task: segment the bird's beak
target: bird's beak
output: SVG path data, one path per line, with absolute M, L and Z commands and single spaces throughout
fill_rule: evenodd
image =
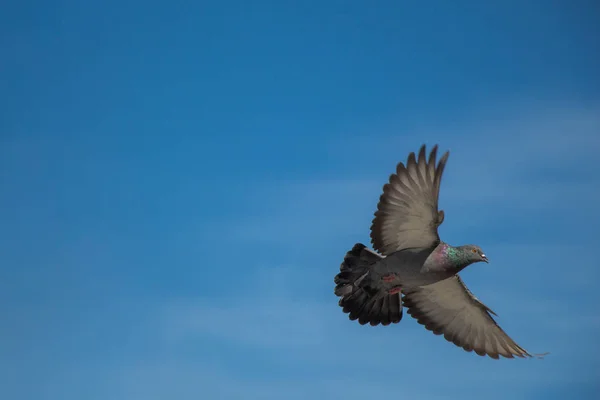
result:
M 482 260 L 483 261 L 487 263 L 489 263 L 489 261 L 486 255 L 485 254 L 481 254 Z

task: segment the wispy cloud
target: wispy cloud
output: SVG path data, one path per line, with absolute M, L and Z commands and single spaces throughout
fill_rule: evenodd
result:
M 545 360 L 492 361 L 469 354 L 427 331 L 407 315 L 399 325 L 373 328 L 349 321 L 336 304 L 332 279 L 345 252 L 357 241 L 368 242 L 368 229 L 381 187 L 394 164 L 421 143 L 419 135 L 406 140 L 388 136 L 377 140 L 391 145 L 382 147 L 380 157 L 358 159 L 352 168 L 340 168 L 337 180 L 311 179 L 259 185 L 247 194 L 246 210 L 229 219 L 225 218 L 206 235 L 215 236 L 233 249 L 246 248 L 241 265 L 232 266 L 224 253 L 221 262 L 202 265 L 205 249 L 201 247 L 187 254 L 198 257 L 198 268 L 213 268 L 207 283 L 216 290 L 191 296 L 162 296 L 145 302 L 143 317 L 139 312 L 140 306 L 121 315 L 137 315 L 121 327 L 136 341 L 143 337 L 151 345 L 143 357 L 127 357 L 104 365 L 61 366 L 47 388 L 47 393 L 61 393 L 58 382 L 68 382 L 74 375 L 81 383 L 94 376 L 112 400 L 149 400 L 167 398 L 272 399 L 410 397 L 428 400 L 452 397 L 468 399 L 542 398 L 550 391 L 575 386 L 593 392 L 600 376 L 597 340 L 600 330 L 595 306 L 600 299 L 594 285 L 600 277 L 591 245 L 596 244 L 590 233 L 598 223 L 598 177 L 592 173 L 594 153 L 600 149 L 595 135 L 599 118 L 582 111 L 583 123 L 570 112 L 541 114 L 525 123 L 519 118 L 505 121 L 503 128 L 466 125 L 469 129 L 453 126 L 452 155 L 444 181 L 441 202 L 448 215 L 441 231 L 444 238 L 455 243 L 472 239 L 484 245 L 493 263 L 468 269 L 462 276 L 473 292 L 499 314 L 498 322 L 518 342 L 532 352 L 552 352 Z M 337 144 L 338 155 L 348 154 L 353 138 Z M 554 127 L 555 138 L 545 142 L 539 137 L 552 132 L 542 126 Z M 279 263 L 264 254 L 283 254 Z M 557 134 L 564 131 L 572 132 L 568 139 Z M 186 230 L 185 244 L 193 241 Z M 436 384 L 422 384 L 432 378 Z M 513 136 L 497 136 L 506 131 Z M 81 397 L 88 396 L 82 386 Z
M 316 179 L 259 187 L 251 196 L 264 198 L 264 203 L 253 202 L 252 216 L 231 222 L 222 229 L 231 242 L 259 244 L 261 251 L 279 251 L 291 254 L 282 264 L 264 268 L 241 289 L 216 298 L 183 298 L 162 307 L 166 338 L 175 345 L 192 347 L 200 340 L 217 340 L 237 351 L 255 350 L 282 368 L 330 368 L 325 375 L 300 378 L 281 385 L 274 379 L 249 383 L 226 374 L 226 379 L 267 398 L 291 389 L 305 397 L 341 394 L 346 398 L 359 398 L 359 393 L 397 394 L 387 386 L 385 374 L 392 370 L 406 386 L 421 379 L 423 370 L 436 377 L 436 385 L 417 390 L 418 398 L 443 398 L 448 392 L 466 398 L 490 397 L 489 385 L 502 385 L 515 393 L 524 393 L 524 398 L 541 393 L 538 388 L 572 384 L 593 385 L 600 370 L 594 338 L 600 331 L 593 304 L 600 300 L 590 283 L 599 278 L 589 246 L 593 228 L 600 220 L 595 208 L 600 199 L 599 178 L 591 172 L 595 153 L 600 149 L 600 114 L 593 109 L 540 112 L 529 118 L 516 116 L 492 123 L 458 124 L 426 134 L 399 139 L 380 134 L 383 147 L 379 158 L 358 158 L 354 168 L 361 173 L 353 177 L 353 169 L 340 171 L 338 181 Z M 544 361 L 491 363 L 465 352 L 432 335 L 406 316 L 400 325 L 381 329 L 358 326 L 341 313 L 331 292 L 331 280 L 344 252 L 356 241 L 368 241 L 368 229 L 381 187 L 393 165 L 426 139 L 442 138 L 445 131 L 453 134 L 452 155 L 443 184 L 441 204 L 448 214 L 442 229 L 443 238 L 479 238 L 493 258 L 493 265 L 469 269 L 463 274 L 472 291 L 500 315 L 499 322 L 518 342 L 533 352 L 552 352 Z M 336 150 L 343 155 L 366 138 L 350 138 L 344 143 L 336 143 Z M 446 371 L 459 368 L 470 377 L 468 389 Z M 337 259 L 332 255 L 331 248 L 340 249 Z
M 509 390 L 530 390 L 541 385 L 551 385 L 593 382 L 600 367 L 587 346 L 600 331 L 591 309 L 574 311 L 561 300 L 545 298 L 543 293 L 514 292 L 498 284 L 489 283 L 478 288 L 486 294 L 486 302 L 494 302 L 502 309 L 500 323 L 520 342 L 544 348 L 532 350 L 553 351 L 552 356 L 542 361 L 491 362 L 466 353 L 426 331 L 408 316 L 398 326 L 373 328 L 350 322 L 340 311 L 333 297 L 326 299 L 322 296 L 304 297 L 302 291 L 310 279 L 298 275 L 291 269 L 274 268 L 263 272 L 277 276 L 277 290 L 269 291 L 262 273 L 247 282 L 248 290 L 220 299 L 182 299 L 165 305 L 161 312 L 166 339 L 172 346 L 182 349 L 193 349 L 202 341 L 215 341 L 235 352 L 256 351 L 253 357 L 260 357 L 262 363 L 291 372 L 299 369 L 314 372 L 284 383 L 275 378 L 264 377 L 248 382 L 235 376 L 235 372 L 224 372 L 228 387 L 224 389 L 212 380 L 208 385 L 218 390 L 250 390 L 249 398 L 282 395 L 294 387 L 294 394 L 325 396 L 337 392 L 347 398 L 357 398 L 373 389 L 389 396 L 397 392 L 393 385 L 402 385 L 402 393 L 413 392 L 421 398 L 440 398 L 448 392 L 468 398 L 478 398 L 492 385 L 503 385 Z M 436 377 L 436 385 L 424 387 L 411 386 L 411 382 L 418 382 L 424 370 Z M 469 379 L 468 387 L 446 372 L 459 367 Z M 590 368 L 586 374 L 568 372 L 567 365 L 586 365 Z M 583 330 L 589 332 L 577 342 L 567 341 L 569 337 Z
M 308 398 L 325 399 L 341 398 L 348 399 L 361 399 L 375 397 L 386 397 L 399 395 L 422 398 L 428 400 L 444 399 L 442 389 L 436 394 L 423 394 L 423 390 L 417 386 L 406 384 L 398 373 L 389 372 L 390 381 L 383 379 L 379 382 L 362 381 L 357 379 L 345 378 L 341 374 L 336 378 L 313 374 L 308 378 L 272 378 L 267 380 L 251 379 L 200 363 L 163 363 L 132 366 L 124 370 L 119 383 L 120 391 L 123 395 L 114 399 L 139 400 L 137 399 L 151 400 L 175 397 L 182 400 L 199 398 L 205 396 L 227 400 L 232 399 L 258 399 L 265 400 L 294 399 L 303 400 Z
M 416 151 L 422 142 L 431 144 L 440 142 L 440 150 L 451 149 L 451 154 L 441 191 L 440 206 L 446 210 L 448 219 L 441 229 L 471 229 L 483 223 L 520 218 L 528 213 L 539 219 L 551 216 L 552 222 L 568 224 L 567 229 L 574 229 L 574 224 L 583 225 L 600 223 L 600 216 L 596 211 L 596 205 L 600 200 L 600 177 L 593 173 L 596 155 L 600 150 L 600 107 L 586 109 L 536 109 L 531 116 L 523 117 L 524 112 L 498 119 L 455 122 L 444 127 L 429 127 L 427 131 L 401 132 L 392 136 L 372 133 L 373 137 L 350 137 L 335 143 L 332 158 L 350 155 L 358 146 L 379 143 L 372 151 L 378 156 L 356 157 L 352 167 L 339 172 L 337 180 L 290 181 L 255 189 L 265 201 L 252 206 L 252 217 L 233 221 L 225 234 L 237 240 L 311 243 L 328 241 L 340 236 L 365 237 L 382 187 L 397 162 L 405 160 L 408 151 Z M 453 142 L 444 143 L 450 135 Z

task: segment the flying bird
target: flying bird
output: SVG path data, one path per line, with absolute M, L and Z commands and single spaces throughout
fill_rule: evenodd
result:
M 497 359 L 501 356 L 508 358 L 533 356 L 508 336 L 492 317 L 495 313 L 474 296 L 459 277 L 458 273 L 471 264 L 482 262 L 488 263 L 488 257 L 478 245 L 452 246 L 441 240 L 438 234 L 438 227 L 444 222 L 444 210 L 438 210 L 438 199 L 443 172 L 449 156 L 448 151 L 436 162 L 438 146 L 433 147 L 427 160 L 426 149 L 424 144 L 416 157 L 414 152 L 409 154 L 406 165 L 401 162 L 384 186 L 371 227 L 371 240 L 374 251 L 359 242 L 347 253 L 334 280 L 335 286 L 334 294 L 339 297 L 339 305 L 351 320 L 357 320 L 362 325 L 388 325 L 401 322 L 404 306 L 408 313 L 427 329 L 469 352 Z

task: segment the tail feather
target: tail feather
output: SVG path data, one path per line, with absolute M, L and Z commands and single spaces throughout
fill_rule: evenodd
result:
M 391 323 L 399 323 L 402 318 L 402 305 L 401 301 L 400 294 L 395 295 L 390 295 L 389 300 L 389 319 Z
M 381 324 L 385 326 L 394 323 L 398 323 L 402 318 L 403 313 L 400 294 L 392 294 L 382 293 L 368 286 L 366 278 L 372 265 L 381 260 L 382 256 L 368 249 L 363 244 L 357 243 L 346 255 L 340 267 L 340 271 L 333 280 L 336 285 L 334 293 L 340 297 L 339 304 L 344 313 L 349 314 L 349 320 L 357 320 L 362 325 L 369 324 L 373 326 Z
M 363 320 L 363 324 L 369 323 L 374 326 L 381 323 L 381 317 L 383 301 L 383 297 L 381 297 L 376 299 L 372 300 L 372 304 L 369 312 L 365 319 Z M 360 317 L 359 322 L 360 324 Z
M 381 310 L 381 324 L 385 326 L 390 324 L 391 323 L 391 319 L 389 313 L 389 309 L 390 297 L 386 295 L 383 299 Z

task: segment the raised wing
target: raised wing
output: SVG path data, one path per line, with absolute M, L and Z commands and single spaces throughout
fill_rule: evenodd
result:
M 371 228 L 371 239 L 374 249 L 387 256 L 396 251 L 409 248 L 427 248 L 432 247 L 440 241 L 436 228 L 443 222 L 444 216 L 443 211 L 438 211 L 438 201 L 441 178 L 450 152 L 445 152 L 436 167 L 437 145 L 434 146 L 427 162 L 425 144 L 420 149 L 417 160 L 414 152 L 410 153 L 405 167 L 402 162 L 397 165 L 396 173 L 390 176 L 389 183 L 385 184 Z
M 468 289 L 458 275 L 430 285 L 407 290 L 403 299 L 404 306 L 408 308 L 408 313 L 427 329 L 438 335 L 444 334 L 444 338 L 467 351 L 472 351 L 481 356 L 487 355 L 492 358 L 498 359 L 500 355 L 507 358 L 522 357 L 531 357 L 533 356 L 516 343 L 503 331 L 490 314 L 496 314 L 476 298 Z

